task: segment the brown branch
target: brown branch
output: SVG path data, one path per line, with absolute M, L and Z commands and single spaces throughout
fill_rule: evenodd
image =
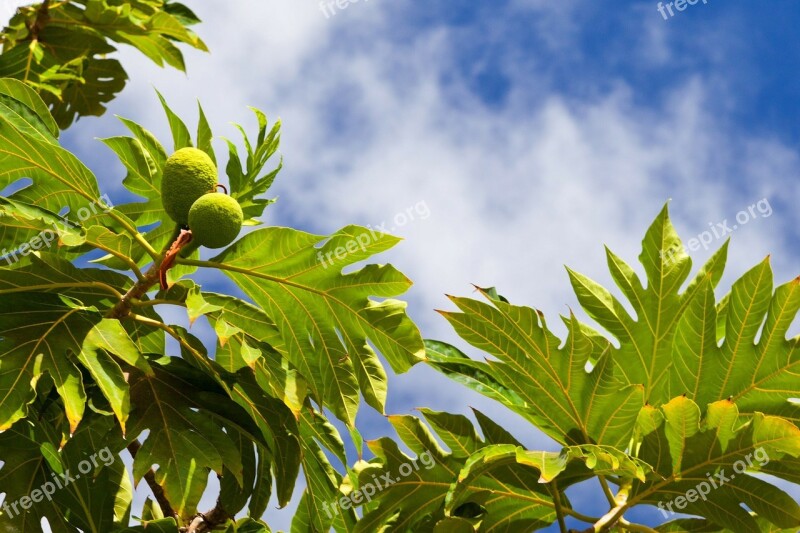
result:
M 160 283 L 160 278 L 165 261 L 170 256 L 166 253 L 175 246 L 183 233 L 180 227 L 176 226 L 168 245 L 158 260 L 153 263 L 134 285 L 113 308 L 108 311 L 106 318 L 116 319 L 120 320 L 130 315 L 134 302 L 138 301 L 158 283 Z
M 161 510 L 164 517 L 172 517 L 178 519 L 178 515 L 173 509 L 162 487 L 158 483 L 155 478 L 155 471 L 151 468 L 145 473 L 143 477 L 151 490 Z M 137 440 L 134 440 L 126 447 L 134 460 L 142 444 Z
M 35 19 L 32 24 L 29 25 L 30 37 L 32 41 L 38 41 L 38 36 L 50 20 L 49 10 L 50 4 L 50 0 L 44 0 L 37 10 Z
M 231 517 L 223 508 L 218 500 L 214 508 L 206 513 L 198 513 L 193 519 L 187 528 L 181 528 L 181 533 L 207 533 L 213 531 L 217 526 L 225 524 Z
M 159 282 L 160 260 L 158 263 L 154 263 L 122 298 L 115 306 L 108 311 L 106 318 L 116 319 L 121 320 L 129 315 L 134 301 L 141 299 L 151 288 Z

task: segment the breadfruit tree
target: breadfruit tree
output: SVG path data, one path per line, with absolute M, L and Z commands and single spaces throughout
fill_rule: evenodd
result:
M 202 43 L 184 27 L 195 19 L 181 4 L 153 1 L 125 2 L 92 1 L 43 3 L 20 11 L 5 34 L 1 68 L 8 77 L 0 79 L 0 235 L 0 429 L 0 531 L 42 531 L 42 519 L 54 531 L 206 531 L 218 526 L 245 531 L 268 531 L 262 517 L 271 498 L 286 506 L 300 474 L 306 478 L 303 505 L 312 508 L 335 498 L 341 482 L 325 455 L 344 457 L 340 437 L 322 412 L 334 413 L 357 436 L 354 423 L 361 399 L 381 412 L 386 399 L 386 375 L 379 354 L 399 373 L 421 360 L 424 348 L 419 331 L 406 315 L 404 302 L 395 299 L 411 282 L 390 265 L 368 265 L 343 274 L 343 270 L 395 245 L 399 240 L 384 234 L 327 269 L 317 259 L 318 251 L 338 248 L 368 229 L 350 225 L 327 237 L 281 227 L 258 227 L 280 164 L 274 162 L 281 130 L 255 109 L 256 133 L 243 136 L 244 153 L 231 141 L 222 176 L 212 145 L 212 131 L 201 108 L 195 137 L 162 98 L 173 137 L 169 149 L 142 125 L 122 118 L 131 135 L 102 139 L 128 171 L 122 184 L 140 200 L 123 204 L 104 194 L 91 170 L 59 144 L 59 132 L 77 115 L 99 112 L 100 107 L 80 107 L 99 95 L 86 75 L 104 61 L 112 40 L 175 56 L 174 42 Z M 162 320 L 160 309 L 182 308 L 191 322 L 203 317 L 216 337 L 206 346 L 188 330 Z M 191 278 L 198 269 L 214 270 L 237 286 L 243 298 L 207 291 Z M 220 479 L 214 508 L 197 510 L 211 475 Z M 132 489 L 144 482 L 152 493 L 142 508 L 132 508 Z M 58 39 L 69 45 L 87 40 L 79 58 L 59 56 Z M 32 51 L 25 71 L 15 71 L 23 50 Z M 211 260 L 199 260 L 201 249 L 222 248 Z M 39 57 L 38 45 L 55 55 Z
M 489 355 L 481 362 L 440 341 L 424 341 L 398 298 L 412 283 L 391 265 L 364 264 L 400 240 L 353 224 L 327 236 L 262 225 L 270 188 L 279 171 L 280 126 L 255 109 L 255 135 L 240 126 L 242 149 L 229 140 L 224 166 L 212 147 L 212 130 L 200 106 L 195 135 L 159 94 L 172 134 L 168 148 L 144 126 L 122 117 L 130 135 L 101 139 L 126 169 L 123 186 L 138 199 L 125 203 L 103 192 L 97 177 L 59 142 L 60 132 L 80 116 L 100 114 L 126 80 L 121 65 L 108 55 L 118 43 L 133 45 L 157 63 L 184 68 L 177 42 L 204 49 L 203 42 L 187 28 L 198 20 L 184 5 L 162 0 L 64 0 L 22 8 L 4 31 L 0 72 L 0 348 L 0 533 L 49 531 L 111 533 L 131 532 L 270 531 L 268 503 L 298 501 L 291 532 L 523 532 L 550 528 L 601 531 L 796 532 L 800 526 L 800 507 L 788 491 L 800 481 L 800 337 L 786 339 L 800 306 L 800 277 L 775 287 L 768 258 L 743 275 L 719 302 L 714 295 L 726 261 L 727 243 L 696 274 L 664 208 L 646 234 L 640 259 L 644 276 L 608 250 L 610 274 L 625 300 L 575 271 L 568 272 L 581 306 L 605 331 L 605 335 L 571 314 L 561 318 L 567 335 L 558 338 L 539 310 L 512 304 L 493 289 L 478 289 L 483 299 L 450 298 L 457 311 L 440 312 L 466 342 Z M 497 422 L 475 409 L 476 424 L 464 415 L 420 409 L 422 416 L 389 415 L 397 435 L 364 443 L 355 422 L 361 401 L 383 414 L 387 396 L 387 374 L 380 357 L 398 374 L 420 362 L 502 404 L 552 439 L 555 452 L 527 447 Z M 589 484 L 608 506 L 598 515 L 583 509 L 574 488 Z M 162 318 L 175 309 L 208 327 L 210 339 Z M 208 290 L 198 283 L 201 270 L 228 280 L 236 296 Z M 150 493 L 143 505 L 134 505 L 133 490 L 144 484 Z M 346 427 L 351 455 L 332 418 Z M 197 509 L 203 495 L 217 502 L 209 509 Z M 656 518 L 636 521 L 645 506 Z M 219 490 L 209 491 L 209 478 L 218 478 Z

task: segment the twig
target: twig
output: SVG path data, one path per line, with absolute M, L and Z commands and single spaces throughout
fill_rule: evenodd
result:
M 155 473 L 151 467 L 144 475 L 143 477 L 151 490 L 162 512 L 165 517 L 172 517 L 178 519 L 178 515 L 173 509 L 162 487 L 158 483 L 155 478 Z M 142 444 L 137 440 L 134 440 L 126 447 L 134 460 Z
M 622 519 L 624 513 L 628 507 L 628 499 L 632 485 L 632 479 L 622 479 L 619 490 L 614 498 L 614 504 L 611 510 L 602 517 L 591 527 L 583 531 L 583 533 L 603 533 L 611 528 Z
M 619 518 L 619 524 L 629 531 L 637 533 L 658 533 L 657 530 L 651 528 L 645 525 L 636 523 L 632 523 L 623 518 Z
M 180 234 L 180 227 L 176 226 L 171 239 L 161 255 L 155 253 L 154 262 L 144 274 L 137 273 L 138 280 L 135 284 L 107 314 L 106 318 L 114 318 L 119 320 L 128 316 L 135 302 L 139 302 L 144 295 L 155 285 L 159 282 L 160 271 L 165 258 L 166 251 L 170 248 L 175 240 Z M 144 241 L 148 248 L 153 249 Z M 109 210 L 109 214 L 114 213 Z M 137 235 L 142 239 L 141 235 Z
M 134 301 L 140 300 L 154 285 L 158 283 L 159 277 L 160 262 L 155 262 L 134 285 L 106 315 L 107 318 L 116 319 L 120 320 L 130 315 L 131 310 Z
M 554 479 L 551 483 L 551 491 L 552 495 L 558 522 L 561 533 L 567 533 L 566 522 L 565 524 L 564 515 L 561 503 L 561 493 L 558 488 L 557 481 Z
M 143 275 L 136 262 L 127 256 L 111 248 L 106 247 L 99 243 L 95 242 L 91 244 L 96 248 L 100 249 L 119 259 L 127 264 L 129 268 L 133 271 L 138 280 L 143 279 Z
M 566 508 L 562 507 L 565 514 L 582 522 L 593 524 L 597 522 L 601 518 L 597 517 L 594 517 L 583 514 L 570 508 Z
M 613 493 L 610 488 L 606 479 L 604 475 L 599 475 L 598 480 L 602 488 L 607 500 L 610 505 L 615 506 L 615 498 Z

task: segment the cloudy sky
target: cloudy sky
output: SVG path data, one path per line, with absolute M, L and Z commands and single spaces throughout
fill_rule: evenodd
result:
M 735 230 L 724 288 L 769 253 L 780 283 L 797 276 L 800 212 L 792 202 L 800 192 L 800 50 L 796 35 L 800 12 L 795 0 L 703 0 L 672 16 L 660 14 L 655 1 L 524 0 L 413 2 L 398 0 L 354 0 L 344 9 L 321 6 L 317 0 L 231 0 L 212 2 L 185 0 L 205 22 L 197 28 L 212 53 L 186 52 L 188 74 L 161 69 L 129 50 L 120 51 L 132 81 L 103 118 L 83 119 L 65 134 L 65 143 L 89 163 L 109 192 L 118 191 L 123 171 L 96 138 L 125 133 L 114 113 L 136 120 L 166 139 L 170 136 L 152 87 L 157 87 L 178 112 L 194 124 L 196 99 L 202 101 L 217 135 L 235 136 L 231 121 L 254 125 L 246 106 L 255 106 L 284 122 L 281 150 L 286 165 L 272 191 L 280 201 L 267 212 L 266 222 L 326 234 L 350 223 L 384 225 L 406 240 L 379 260 L 392 262 L 416 282 L 407 297 L 412 315 L 427 337 L 453 341 L 472 354 L 432 309 L 449 307 L 444 294 L 471 295 L 471 284 L 496 287 L 513 302 L 535 306 L 551 317 L 577 307 L 564 268 L 565 263 L 610 287 L 602 244 L 634 263 L 644 231 L 667 200 L 680 235 L 688 239 L 754 205 L 768 206 Z M 421 366 L 404 375 L 391 377 L 388 413 L 409 413 L 418 406 L 465 413 L 471 404 L 501 421 L 533 449 L 554 446 L 499 407 Z M 364 408 L 358 422 L 367 439 L 393 433 L 382 417 Z M 290 510 L 270 511 L 268 519 L 275 528 L 289 528 Z M 572 495 L 586 513 L 597 512 L 590 495 L 580 491 Z M 702 249 L 695 255 L 700 262 L 711 253 Z

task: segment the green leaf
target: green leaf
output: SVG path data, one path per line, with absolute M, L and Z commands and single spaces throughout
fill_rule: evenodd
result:
M 0 430 L 8 429 L 16 421 L 26 416 L 27 406 L 35 397 L 34 385 L 43 374 L 48 373 L 55 383 L 59 395 L 63 400 L 71 431 L 75 430 L 83 415 L 86 397 L 79 371 L 70 355 L 79 353 L 84 339 L 88 333 L 102 318 L 98 313 L 90 309 L 66 305 L 58 295 L 31 292 L 18 294 L 18 298 L 0 298 Z
M 213 134 L 203 109 L 198 101 L 198 113 L 199 115 L 197 131 L 197 148 L 207 153 L 212 160 L 216 165 L 216 158 L 212 144 Z
M 156 91 L 159 99 L 166 114 L 173 137 L 174 145 L 173 152 L 185 147 L 193 146 L 190 133 L 187 127 L 177 114 L 173 112 L 160 92 Z
M 110 206 L 106 196 L 101 197 L 95 176 L 75 156 L 58 146 L 21 133 L 4 117 L 0 114 L 0 142 L 3 146 L 3 155 L 0 159 L 0 189 L 5 188 L 23 178 L 29 178 L 32 183 L 18 190 L 8 197 L 18 209 L 24 204 L 41 209 L 37 218 L 43 222 L 56 213 L 68 212 L 64 217 L 74 225 L 88 226 L 111 221 L 108 214 Z M 17 239 L 16 244 L 21 240 L 31 240 L 39 235 L 40 227 L 33 228 L 26 232 L 19 226 L 12 238 Z M 3 238 L 4 247 L 7 241 Z
M 442 439 L 445 445 L 449 447 L 454 457 L 468 457 L 477 451 L 480 446 L 480 438 L 477 434 L 473 425 L 468 419 L 462 415 L 455 415 L 443 412 L 438 412 L 423 408 L 419 410 L 424 416 L 426 420 Z
M 266 449 L 268 454 L 259 453 L 259 458 L 264 472 L 268 473 L 271 468 L 276 481 L 277 496 L 280 506 L 286 505 L 291 497 L 299 470 L 301 459 L 301 452 L 298 437 L 300 433 L 297 422 L 292 412 L 280 401 L 266 394 L 263 389 L 263 371 L 252 375 L 248 368 L 238 374 L 239 378 L 232 391 L 232 399 L 243 408 L 258 428 L 265 443 L 261 448 Z
M 610 344 L 597 345 L 583 332 L 574 316 L 565 321 L 569 334 L 563 343 L 549 330 L 545 321 L 535 309 L 509 304 L 497 299 L 488 304 L 465 298 L 450 297 L 462 313 L 441 312 L 460 336 L 476 347 L 486 351 L 496 358 L 485 363 L 469 362 L 465 359 L 436 355 L 433 365 L 436 369 L 456 363 L 470 369 L 465 372 L 456 371 L 480 392 L 489 391 L 491 395 L 530 421 L 560 443 L 567 445 L 593 443 L 621 446 L 628 442 L 639 410 L 644 403 L 641 386 L 627 386 L 618 378 L 623 372 L 609 354 Z M 596 362 L 590 373 L 586 371 L 587 363 Z M 451 366 L 447 371 L 456 370 Z
M 9 78 L 0 78 L 0 115 L 4 116 L 11 124 L 23 133 L 37 137 L 42 141 L 55 144 L 58 133 L 57 126 L 54 133 L 50 126 L 55 126 L 52 117 L 40 97 L 29 87 L 23 83 Z M 46 118 L 39 114 L 44 112 Z
M 246 158 L 244 168 L 237 148 L 234 143 L 226 139 L 229 149 L 229 158 L 226 170 L 230 184 L 230 193 L 240 204 L 244 212 L 245 223 L 250 225 L 259 223 L 258 219 L 268 205 L 275 200 L 260 198 L 271 186 L 282 166 L 282 162 L 274 169 L 262 175 L 263 169 L 278 149 L 280 141 L 280 134 L 281 122 L 277 120 L 269 131 L 267 131 L 268 122 L 265 114 L 256 108 L 251 108 L 259 122 L 259 131 L 255 143 L 251 142 L 241 125 L 236 125 L 242 135 L 246 151 Z
M 0 244 L 6 265 L 11 266 L 19 262 L 25 262 L 30 253 L 44 249 L 55 251 L 62 245 L 79 246 L 87 240 L 83 228 L 75 225 L 66 219 L 49 210 L 7 198 L 0 197 L 0 227 L 2 231 L 0 235 Z
M 91 329 L 84 339 L 81 351 L 77 356 L 82 365 L 87 368 L 109 402 L 119 421 L 123 434 L 130 409 L 130 396 L 127 382 L 119 365 L 106 354 L 113 354 L 125 363 L 138 369 L 147 375 L 152 375 L 153 371 L 148 362 L 141 354 L 121 324 L 115 320 L 104 319 Z
M 386 378 L 376 354 L 369 343 L 376 347 L 396 372 L 402 372 L 421 359 L 422 341 L 416 326 L 405 316 L 405 303 L 389 299 L 378 302 L 369 297 L 390 298 L 404 292 L 410 285 L 409 280 L 391 266 L 370 265 L 349 274 L 341 274 L 342 268 L 389 248 L 397 242 L 396 238 L 380 234 L 371 235 L 366 228 L 348 226 L 327 240 L 322 247 L 317 247 L 323 237 L 284 228 L 267 228 L 248 234 L 210 262 L 197 264 L 221 268 L 276 324 L 286 348 L 286 356 L 306 381 L 315 401 L 331 410 L 349 425 L 353 424 L 359 401 L 359 389 L 368 404 L 382 411 L 386 393 Z M 333 264 L 321 263 L 319 259 L 361 236 L 369 236 L 371 240 L 362 247 L 348 248 L 353 251 L 342 258 L 335 258 Z
M 31 127 L 38 129 L 39 124 L 43 125 L 45 130 L 41 133 L 46 137 L 53 139 L 57 138 L 60 132 L 56 123 L 46 105 L 35 91 L 23 82 L 10 78 L 2 78 L 0 81 L 0 94 L 10 96 L 24 105 L 34 113 L 39 120 L 31 120 Z
M 635 482 L 629 505 L 649 503 L 672 513 L 682 512 L 705 517 L 720 527 L 743 532 L 757 532 L 762 530 L 753 516 L 739 506 L 745 504 L 762 518 L 781 528 L 800 527 L 800 506 L 781 490 L 751 475 L 770 462 L 800 457 L 800 429 L 784 419 L 756 414 L 744 425 L 739 425 L 739 413 L 736 405 L 726 400 L 709 405 L 707 418 L 701 419 L 699 407 L 687 397 L 679 396 L 663 406 L 661 420 L 642 429 L 643 438 L 639 457 L 653 466 L 658 476 L 645 482 Z
M 302 412 L 299 423 L 302 449 L 303 471 L 307 486 L 300 503 L 297 514 L 292 522 L 292 532 L 315 531 L 327 531 L 332 528 L 337 531 L 355 531 L 357 518 L 353 506 L 347 504 L 348 500 L 343 490 L 348 482 L 348 478 L 343 478 L 332 466 L 324 450 L 323 446 L 340 460 L 344 460 L 344 446 L 337 430 L 309 405 Z M 345 506 L 339 505 L 344 500 Z
M 146 375 L 130 368 L 130 390 L 132 409 L 128 424 L 129 435 L 136 437 L 146 430 L 150 432 L 136 455 L 133 466 L 134 479 L 138 483 L 146 471 L 156 464 L 155 479 L 163 488 L 174 509 L 182 516 L 192 516 L 205 489 L 210 470 L 222 476 L 223 464 L 241 480 L 241 457 L 231 437 L 222 430 L 221 421 L 230 422 L 229 410 L 235 411 L 235 406 L 224 391 L 212 380 L 180 359 L 173 358 L 157 363 L 150 362 L 155 374 Z
M 649 229 L 643 241 L 640 259 L 647 276 L 646 290 L 636 273 L 611 251 L 607 250 L 608 263 L 613 279 L 630 303 L 636 316 L 631 316 L 619 300 L 606 289 L 583 275 L 568 269 L 571 281 L 579 301 L 586 312 L 618 340 L 620 347 L 611 347 L 611 354 L 619 369 L 621 378 L 625 383 L 643 385 L 645 398 L 654 405 L 659 405 L 671 398 L 669 372 L 672 356 L 672 345 L 679 320 L 698 291 L 702 281 L 707 279 L 714 288 L 721 277 L 727 254 L 727 243 L 714 255 L 689 284 L 685 291 L 679 292 L 689 276 L 691 263 L 670 220 L 666 205 Z

